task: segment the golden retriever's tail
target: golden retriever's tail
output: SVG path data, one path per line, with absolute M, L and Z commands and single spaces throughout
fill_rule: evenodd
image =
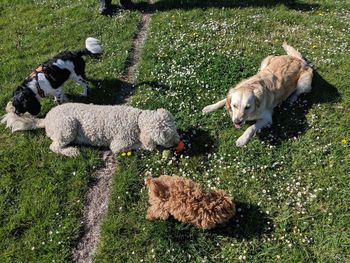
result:
M 2 124 L 6 124 L 6 127 L 11 129 L 12 132 L 28 130 L 32 130 L 36 129 L 45 128 L 45 119 L 40 119 L 33 116 L 27 113 L 20 116 L 16 114 L 13 110 L 13 108 L 9 106 L 9 103 L 6 108 L 7 114 L 6 114 L 2 117 L 1 122 Z
M 305 61 L 303 57 L 300 52 L 296 50 L 296 49 L 289 45 L 285 42 L 284 42 L 282 46 L 288 55 L 291 56 L 295 57 L 304 61 Z

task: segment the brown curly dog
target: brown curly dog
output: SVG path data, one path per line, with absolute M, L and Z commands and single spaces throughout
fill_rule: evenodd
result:
M 188 179 L 177 176 L 161 176 L 157 178 L 148 177 L 144 180 L 148 188 L 150 206 L 147 212 L 147 219 L 151 220 L 156 219 L 161 219 L 166 220 L 170 215 L 181 222 L 190 223 L 202 229 L 212 229 L 218 225 L 226 222 L 235 215 L 235 205 L 232 200 L 223 190 L 213 191 L 204 191 L 199 185 Z

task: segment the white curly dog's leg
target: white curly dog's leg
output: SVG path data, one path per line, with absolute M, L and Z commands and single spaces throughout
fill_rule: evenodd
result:
M 50 148 L 50 150 L 56 153 L 65 155 L 66 156 L 72 157 L 79 156 L 80 154 L 80 150 L 76 147 L 69 146 L 65 147 L 64 145 L 60 145 L 60 143 L 53 141 L 49 148 Z
M 115 139 L 111 142 L 110 147 L 110 149 L 114 154 L 120 152 L 124 151 L 132 149 L 131 148 L 130 146 L 125 140 Z

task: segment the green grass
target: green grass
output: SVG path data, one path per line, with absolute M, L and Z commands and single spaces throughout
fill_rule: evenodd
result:
M 100 243 L 94 262 L 316 262 L 349 262 L 349 204 L 350 119 L 349 115 L 350 97 L 349 80 L 350 38 L 350 3 L 346 1 L 252 1 L 162 0 L 153 5 L 159 10 L 153 15 L 150 32 L 142 55 L 137 89 L 132 104 L 142 108 L 167 108 L 175 115 L 178 126 L 191 146 L 185 153 L 170 160 L 162 160 L 159 150 L 152 153 L 139 152 L 128 158 L 118 157 L 118 168 L 115 175 L 108 214 L 103 223 Z M 101 159 L 97 149 L 83 147 L 82 157 L 68 158 L 51 153 L 48 148 L 50 141 L 41 131 L 12 134 L 0 125 L 0 262 L 70 262 L 73 249 L 81 233 L 81 214 L 87 187 L 94 181 L 93 174 Z M 71 100 L 111 105 L 117 101 L 118 91 L 123 82 L 119 80 L 136 26 L 141 16 L 139 12 L 122 12 L 110 18 L 97 15 L 98 1 L 14 1 L 4 0 L 0 7 L 1 56 L 0 65 L 0 104 L 1 114 L 15 87 L 41 62 L 66 49 L 82 49 L 86 36 L 94 36 L 101 40 L 105 48 L 105 55 L 99 60 L 87 59 L 87 75 L 91 83 L 91 90 L 86 100 L 78 96 L 82 89 L 70 81 L 67 86 L 67 94 Z M 224 97 L 229 87 L 256 72 L 262 59 L 269 54 L 284 54 L 281 44 L 285 39 L 318 67 L 312 93 L 302 97 L 297 105 L 283 105 L 275 110 L 273 127 L 264 130 L 242 149 L 235 147 L 235 141 L 244 131 L 233 129 L 230 119 L 223 110 L 204 116 L 200 113 L 203 107 Z M 222 188 L 235 197 L 238 209 L 237 216 L 226 227 L 211 231 L 203 231 L 175 221 L 147 221 L 145 217 L 147 206 L 147 196 L 143 183 L 145 175 L 156 175 L 173 174 L 189 177 L 207 188 Z M 51 100 L 45 99 L 42 117 L 54 105 Z
M 0 252 L 1 262 L 69 262 L 75 245 L 80 237 L 81 229 L 81 217 L 88 185 L 94 182 L 93 172 L 100 163 L 100 157 L 97 149 L 83 147 L 83 152 L 81 157 L 71 159 L 54 154 L 49 151 L 50 140 L 46 137 L 44 131 L 29 132 L 12 134 L 1 124 L 0 131 Z M 39 64 L 64 50 L 76 50 L 84 47 L 85 37 L 92 36 L 99 38 L 104 46 L 105 54 L 100 60 L 87 59 L 87 75 L 91 83 L 91 90 L 87 99 L 83 99 L 78 95 L 83 89 L 70 81 L 66 86 L 66 92 L 71 100 L 108 104 L 115 104 L 121 83 L 119 79 L 140 16 L 139 12 L 123 12 L 111 18 L 98 15 L 98 1 L 2 1 L 0 9 L 1 56 L 0 65 L 0 114 L 4 114 L 4 108 L 12 93 L 25 77 Z M 54 104 L 51 99 L 44 99 L 43 116 Z
M 350 69 L 350 47 L 349 30 L 350 26 L 349 1 L 289 1 L 289 5 L 273 1 L 245 1 L 243 7 L 236 1 L 217 2 L 215 6 L 206 1 L 164 1 L 155 4 L 161 10 L 153 15 L 151 27 L 143 53 L 137 90 L 133 100 L 134 106 L 153 109 L 160 107 L 168 108 L 175 116 L 178 126 L 191 144 L 191 148 L 182 156 L 169 160 L 161 160 L 161 152 L 140 153 L 130 158 L 119 158 L 120 165 L 116 175 L 108 213 L 102 227 L 102 236 L 95 262 L 217 262 L 349 262 L 349 256 L 349 187 L 348 183 L 350 152 L 349 148 L 350 132 L 349 104 L 350 98 L 348 73 Z M 316 65 L 317 69 L 313 83 L 313 90 L 310 94 L 303 96 L 297 104 L 292 106 L 285 104 L 275 110 L 273 127 L 264 130 L 242 149 L 235 147 L 235 141 L 244 131 L 233 129 L 229 118 L 223 110 L 203 116 L 200 109 L 224 97 L 229 87 L 242 79 L 255 74 L 263 58 L 271 54 L 284 54 L 281 44 L 285 39 Z M 145 217 L 147 206 L 147 195 L 142 182 L 146 174 L 156 176 L 164 174 L 173 174 L 185 176 L 203 184 L 207 188 L 223 188 L 237 199 L 239 213 L 229 225 L 216 231 L 202 231 L 174 221 L 147 221 Z M 218 7 L 224 2 L 225 8 Z

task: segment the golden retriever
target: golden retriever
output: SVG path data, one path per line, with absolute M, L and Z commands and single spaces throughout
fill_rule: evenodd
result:
M 246 120 L 256 120 L 255 124 L 251 125 L 236 142 L 237 147 L 245 146 L 258 130 L 259 130 L 271 124 L 273 109 L 289 97 L 291 103 L 297 100 L 299 94 L 310 92 L 313 75 L 313 69 L 305 60 L 300 53 L 285 42 L 282 46 L 288 55 L 276 56 L 269 56 L 264 59 L 257 74 L 248 79 L 244 80 L 234 87 L 230 89 L 226 98 L 214 104 L 206 106 L 202 111 L 205 114 L 216 110 L 225 106 L 231 117 L 235 127 L 239 129 Z

